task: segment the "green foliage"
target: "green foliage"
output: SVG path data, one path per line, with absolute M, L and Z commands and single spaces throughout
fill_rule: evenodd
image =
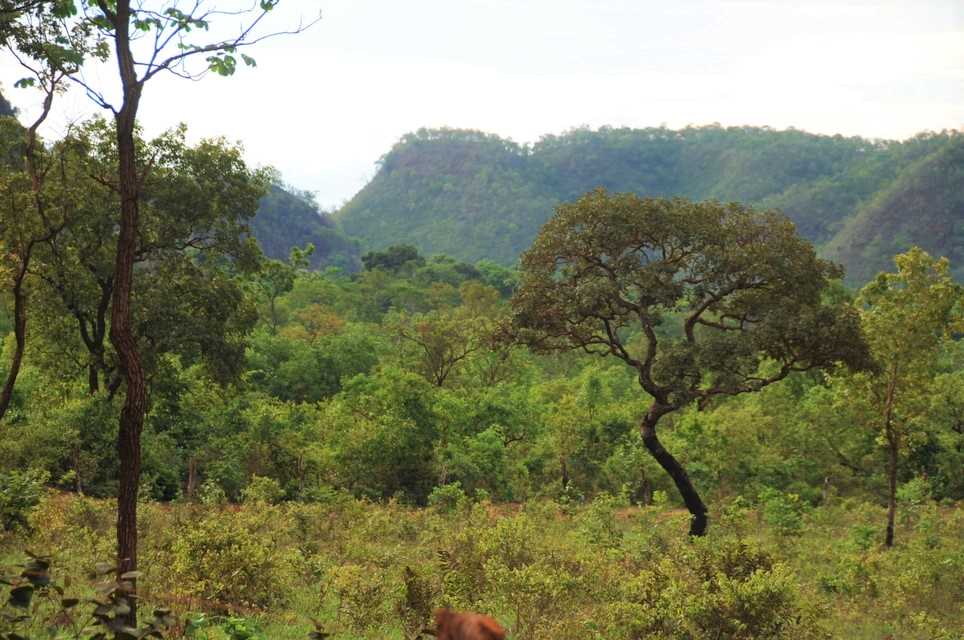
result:
M 0 472 L 0 529 L 7 531 L 27 525 L 30 510 L 38 504 L 44 492 L 44 486 L 50 477 L 43 471 L 30 470 L 21 472 L 15 471 Z
M 512 337 L 539 352 L 574 350 L 618 358 L 633 370 L 643 391 L 652 398 L 642 425 L 647 450 L 672 477 L 693 517 L 692 535 L 702 535 L 706 525 L 705 508 L 684 470 L 659 442 L 655 429 L 661 417 L 693 404 L 703 409 L 719 397 L 757 392 L 795 372 L 832 368 L 842 364 L 857 370 L 870 368 L 871 361 L 853 308 L 824 298 L 831 279 L 840 276 L 838 267 L 817 257 L 810 244 L 798 237 L 790 221 L 773 212 L 758 212 L 738 204 L 694 203 L 681 199 L 642 199 L 630 194 L 610 195 L 601 188 L 559 208 L 522 259 L 521 284 L 512 299 Z M 568 396 L 558 406 L 562 418 L 555 430 L 564 488 L 568 483 L 567 465 L 578 440 L 577 431 L 587 421 Z
M 395 612 L 392 603 L 391 592 L 396 585 L 389 581 L 386 570 L 376 566 L 352 564 L 343 564 L 332 569 L 328 576 L 328 583 L 338 598 L 338 620 L 354 631 L 361 632 L 377 629 L 394 617 Z
M 902 545 L 884 551 L 877 522 L 883 510 L 873 503 L 848 498 L 810 509 L 794 535 L 785 535 L 783 521 L 767 518 L 767 503 L 732 502 L 729 515 L 704 540 L 681 540 L 677 533 L 682 516 L 672 507 L 628 508 L 620 499 L 604 496 L 587 505 L 572 505 L 564 511 L 552 501 L 530 501 L 522 505 L 479 503 L 450 511 L 358 502 L 344 497 L 321 504 L 249 504 L 220 509 L 181 503 L 143 506 L 140 593 L 145 609 L 170 607 L 173 618 L 191 620 L 183 633 L 197 639 L 301 637 L 309 631 L 366 638 L 417 637 L 435 607 L 446 606 L 489 613 L 520 639 L 637 638 L 879 638 L 889 634 L 913 640 L 952 638 L 961 621 L 963 519 L 958 509 L 925 502 L 907 507 Z M 67 598 L 87 592 L 81 577 L 99 551 L 88 542 L 105 538 L 114 526 L 110 503 L 53 493 L 43 499 L 33 515 L 45 527 L 18 533 L 17 546 L 57 546 L 53 583 L 72 582 Z M 31 631 L 61 613 L 59 593 L 46 600 L 38 587 Z M 84 614 L 87 604 L 82 600 L 72 610 Z M 251 594 L 261 594 L 260 603 L 251 602 Z
M 271 537 L 265 534 L 274 519 L 281 514 L 261 504 L 255 512 L 213 510 L 204 517 L 181 529 L 173 543 L 170 554 L 170 579 L 175 592 L 184 596 L 199 598 L 205 606 L 226 611 L 248 607 L 268 609 L 284 604 L 292 597 L 287 588 L 291 574 L 290 553 L 280 552 Z
M 275 478 L 265 477 L 255 475 L 249 480 L 248 484 L 242 492 L 243 501 L 249 503 L 276 504 L 284 497 L 284 493 L 279 483 Z
M 545 238 L 578 244 L 569 263 L 540 242 L 532 251 L 559 269 L 533 294 L 531 263 L 521 273 L 492 261 L 468 262 L 398 246 L 366 253 L 366 270 L 309 271 L 332 256 L 322 243 L 314 253 L 282 242 L 274 260 L 262 260 L 243 230 L 270 176 L 244 168 L 238 150 L 217 140 L 187 147 L 177 131 L 142 144 L 158 154 L 157 172 L 146 183 L 136 308 L 149 375 L 139 516 L 142 601 L 195 619 L 186 631 L 206 640 L 251 637 L 417 637 L 437 605 L 488 612 L 520 638 L 819 638 L 831 631 L 861 640 L 950 638 L 960 625 L 961 437 L 963 356 L 953 321 L 943 332 L 916 331 L 960 293 L 947 279 L 952 268 L 916 252 L 900 257 L 901 271 L 877 279 L 857 300 L 877 362 L 898 361 L 911 389 L 896 405 L 904 440 L 897 482 L 901 543 L 882 549 L 880 492 L 884 479 L 874 394 L 885 366 L 852 375 L 787 370 L 859 356 L 851 296 L 827 279 L 838 274 L 777 215 L 739 205 L 637 199 L 596 193 L 563 208 L 570 226 L 550 221 Z M 117 159 L 104 123 L 77 129 L 65 177 L 53 182 L 78 216 L 57 245 L 39 249 L 29 300 L 37 316 L 12 411 L 0 440 L 0 514 L 4 519 L 3 550 L 36 549 L 56 551 L 55 567 L 76 582 L 93 559 L 111 556 L 116 514 L 107 499 L 116 493 L 115 431 L 123 393 L 101 313 L 116 231 L 109 215 L 117 197 L 100 182 L 85 190 L 87 172 L 108 171 Z M 943 136 L 894 149 L 802 134 L 704 129 L 684 132 L 576 131 L 525 150 L 487 136 L 464 135 L 456 152 L 443 149 L 459 135 L 417 135 L 384 160 L 399 185 L 447 171 L 457 177 L 438 181 L 436 203 L 454 221 L 477 201 L 451 202 L 460 179 L 475 184 L 477 197 L 502 198 L 500 178 L 523 181 L 534 166 L 560 193 L 590 185 L 609 164 L 614 188 L 672 194 L 689 180 L 693 196 L 734 194 L 787 207 L 799 222 L 811 197 L 820 203 L 811 231 L 828 238 L 841 220 L 831 208 L 856 207 L 912 157 L 924 158 L 946 141 Z M 616 322 L 615 337 L 631 359 L 644 363 L 654 334 L 653 393 L 640 393 L 640 371 L 610 358 L 508 344 L 507 295 L 529 302 L 526 319 L 552 327 L 577 318 L 580 332 L 602 316 Z M 706 499 L 715 524 L 705 542 L 682 541 L 671 533 L 686 522 L 671 481 L 648 454 L 639 427 L 653 400 L 681 406 L 660 423 L 666 448 L 676 452 Z M 515 229 L 490 248 L 502 252 L 541 220 L 521 200 L 503 216 Z M 305 213 L 306 225 L 338 233 L 303 193 L 276 205 Z M 300 226 L 267 216 L 279 236 Z M 498 172 L 476 171 L 493 157 L 504 161 Z M 471 162 L 458 161 L 478 145 L 486 150 Z M 32 638 L 48 617 L 30 621 Z M 391 243 L 412 241 L 395 228 Z M 705 322 L 686 323 L 703 306 Z
M 397 369 L 385 368 L 370 376 L 357 376 L 346 384 L 343 398 L 331 406 L 330 419 L 343 444 L 335 456 L 345 485 L 363 496 L 385 498 L 398 495 L 423 505 L 434 485 L 432 458 L 433 445 L 438 433 L 438 420 L 431 403 L 431 386 L 418 376 Z
M 383 251 L 375 252 L 369 252 L 362 256 L 362 263 L 366 270 L 380 269 L 392 273 L 397 273 L 403 269 L 413 270 L 425 265 L 425 258 L 421 256 L 416 248 L 410 245 L 392 245 Z
M 797 535 L 801 531 L 806 504 L 795 494 L 788 494 L 766 487 L 758 494 L 762 516 L 766 523 L 781 535 Z
M 163 607 L 155 608 L 150 621 L 136 628 L 128 624 L 127 615 L 135 598 L 134 581 L 141 577 L 140 572 L 128 572 L 113 580 L 116 569 L 108 563 L 97 563 L 91 578 L 101 580 L 96 585 L 93 596 L 85 599 L 67 594 L 65 587 L 55 581 L 51 569 L 51 558 L 28 554 L 29 558 L 18 575 L 2 578 L 2 583 L 10 587 L 6 600 L 0 608 L 0 638 L 7 640 L 22 640 L 36 633 L 44 633 L 50 637 L 77 640 L 106 640 L 109 636 L 121 640 L 132 640 L 136 638 L 165 638 L 167 630 L 176 623 L 170 609 Z
M 428 504 L 443 513 L 452 512 L 456 510 L 464 508 L 468 501 L 468 497 L 462 488 L 460 482 L 454 482 L 448 484 L 439 486 L 432 490 L 428 497 Z

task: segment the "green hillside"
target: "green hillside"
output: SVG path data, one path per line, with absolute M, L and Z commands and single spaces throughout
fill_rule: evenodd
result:
M 958 280 L 964 279 L 964 139 L 958 136 L 901 168 L 894 180 L 888 183 L 856 211 L 826 247 L 825 253 L 831 258 L 848 266 L 848 279 L 853 283 L 865 282 L 879 271 L 892 269 L 892 256 L 916 245 L 924 247 L 933 254 L 948 257 L 954 273 Z
M 336 215 L 345 232 L 360 239 L 364 248 L 380 248 L 397 243 L 410 243 L 427 253 L 445 253 L 468 262 L 486 258 L 510 265 L 528 245 L 557 203 L 574 199 L 595 187 L 654 196 L 680 195 L 695 199 L 735 200 L 783 209 L 804 235 L 846 265 L 853 281 L 860 281 L 889 264 L 891 257 L 911 239 L 933 253 L 946 254 L 954 243 L 953 222 L 963 214 L 953 191 L 960 161 L 960 133 L 924 134 L 904 142 L 879 141 L 748 127 L 710 126 L 681 129 L 577 129 L 561 135 L 548 135 L 532 146 L 523 146 L 490 134 L 461 130 L 423 130 L 404 136 L 382 159 L 376 177 Z M 900 215 L 876 212 L 899 206 L 905 208 Z M 889 239 L 871 242 L 871 231 Z M 882 216 L 890 221 L 885 225 L 874 221 Z
M 379 248 L 398 243 L 414 244 L 427 254 L 444 253 L 471 262 L 486 258 L 510 264 L 529 244 L 558 201 L 533 177 L 526 148 L 493 135 L 472 131 L 442 130 L 436 131 L 422 130 L 404 137 L 381 161 L 377 176 L 337 214 L 345 232 L 360 239 L 366 248 Z
M 290 192 L 275 184 L 261 201 L 257 214 L 250 224 L 251 231 L 268 257 L 286 260 L 292 248 L 310 243 L 316 247 L 310 259 L 313 267 L 336 266 L 352 272 L 359 268 L 359 251 L 357 242 L 345 236 L 336 226 L 330 216 L 319 212 L 317 205 L 308 198 Z

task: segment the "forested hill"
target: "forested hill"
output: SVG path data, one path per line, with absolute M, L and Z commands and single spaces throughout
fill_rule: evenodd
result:
M 426 253 L 445 253 L 468 262 L 486 258 L 509 264 L 528 246 L 557 203 L 573 199 L 596 186 L 646 195 L 731 200 L 781 208 L 795 221 L 801 233 L 846 266 L 851 283 L 859 283 L 891 264 L 892 256 L 914 244 L 951 259 L 959 279 L 964 273 L 964 261 L 959 254 L 964 243 L 964 137 L 961 133 L 922 134 L 905 142 L 880 141 L 759 128 L 709 127 L 577 130 L 550 136 L 526 147 L 487 133 L 459 130 L 422 130 L 405 136 L 382 158 L 377 176 L 336 215 L 346 233 L 359 238 L 367 249 L 403 242 L 413 244 Z
M 267 195 L 261 200 L 257 214 L 250 223 L 251 231 L 267 256 L 277 259 L 287 259 L 292 248 L 312 243 L 316 249 L 309 258 L 313 267 L 336 266 L 353 272 L 360 267 L 358 243 L 343 234 L 329 215 L 319 212 L 317 205 L 307 196 L 274 184 Z

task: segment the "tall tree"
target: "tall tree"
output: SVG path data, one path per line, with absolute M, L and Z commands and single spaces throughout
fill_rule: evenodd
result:
M 847 410 L 860 424 L 877 432 L 886 452 L 887 501 L 888 507 L 885 544 L 893 547 L 895 534 L 896 492 L 902 451 L 914 435 L 921 420 L 930 410 L 937 374 L 936 363 L 941 350 L 951 338 L 951 332 L 964 330 L 964 290 L 951 278 L 949 262 L 945 258 L 934 259 L 919 247 L 894 257 L 897 272 L 880 274 L 862 289 L 857 299 L 865 334 L 877 367 L 872 371 L 844 377 L 838 381 Z
M 119 99 L 109 97 L 108 88 L 96 86 L 77 76 L 71 76 L 97 104 L 114 114 L 117 155 L 116 187 L 120 200 L 109 332 L 126 385 L 117 443 L 120 463 L 117 530 L 118 574 L 123 576 L 137 568 L 137 535 L 136 516 L 141 460 L 140 443 L 147 403 L 144 369 L 133 322 L 132 298 L 140 221 L 141 192 L 151 164 L 138 166 L 139 151 L 135 135 L 137 117 L 145 84 L 160 74 L 169 72 L 181 77 L 196 78 L 209 70 L 225 76 L 235 73 L 239 51 L 278 33 L 258 34 L 259 26 L 280 0 L 260 0 L 250 9 L 226 9 L 213 2 L 168 0 L 148 4 L 123 0 L 53 0 L 35 3 L 5 2 L 0 10 L 15 10 L 24 5 L 32 10 L 17 14 L 23 20 L 46 11 L 48 24 L 62 25 L 63 32 L 48 40 L 46 49 L 24 52 L 41 58 L 66 49 L 74 58 L 83 54 L 71 48 L 64 34 L 91 25 L 95 39 L 112 47 L 118 70 Z M 234 37 L 208 40 L 211 21 L 231 15 L 243 22 Z M 128 621 L 132 628 L 136 623 L 136 608 L 132 606 Z M 256 64 L 250 56 L 239 54 L 246 65 Z M 307 25 L 299 25 L 293 32 L 302 31 Z M 194 61 L 202 61 L 198 67 L 191 66 Z
M 841 276 L 840 268 L 816 257 L 813 247 L 798 236 L 789 220 L 774 212 L 759 212 L 738 204 L 695 203 L 682 199 L 643 199 L 631 194 L 609 194 L 601 188 L 559 208 L 522 259 L 521 282 L 512 300 L 514 316 L 512 329 L 516 338 L 538 350 L 581 349 L 592 354 L 616 356 L 636 371 L 639 384 L 652 400 L 640 426 L 643 443 L 651 455 L 672 478 L 692 516 L 690 535 L 703 535 L 707 527 L 707 509 L 683 467 L 657 438 L 657 425 L 663 417 L 693 402 L 705 406 L 718 397 L 758 391 L 794 373 L 844 362 L 859 367 L 870 363 L 856 313 L 851 308 L 824 302 L 823 295 L 831 279 Z

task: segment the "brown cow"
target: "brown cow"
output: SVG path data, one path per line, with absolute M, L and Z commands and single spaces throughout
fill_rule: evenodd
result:
M 471 613 L 457 613 L 447 609 L 439 609 L 435 611 L 436 631 L 436 640 L 505 640 L 505 631 L 493 618 L 484 615 Z

